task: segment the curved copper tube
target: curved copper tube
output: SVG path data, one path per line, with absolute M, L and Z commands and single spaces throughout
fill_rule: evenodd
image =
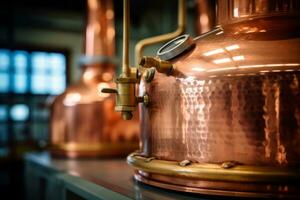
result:
M 184 33 L 186 25 L 186 10 L 185 12 L 186 6 L 186 1 L 184 0 L 178 0 L 178 28 L 174 31 L 170 33 L 165 34 L 144 39 L 138 42 L 135 47 L 135 65 L 138 66 L 139 61 L 142 56 L 144 48 L 149 45 L 151 45 L 157 43 L 164 42 L 172 39 Z

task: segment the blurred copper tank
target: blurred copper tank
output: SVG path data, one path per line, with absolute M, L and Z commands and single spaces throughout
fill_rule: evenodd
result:
M 217 195 L 257 197 L 299 197 L 300 181 L 300 14 L 300 2 L 293 0 L 218 0 L 218 28 L 191 40 L 187 35 L 176 39 L 159 50 L 159 60 L 169 60 L 173 66 L 173 71 L 168 75 L 156 71 L 153 81 L 142 79 L 139 94 L 148 94 L 150 102 L 149 106 L 140 105 L 142 134 L 141 135 L 142 147 L 139 153 L 134 153 L 128 157 L 128 162 L 137 169 L 135 178 L 149 184 L 165 188 L 183 191 Z
M 202 34 L 211 30 L 215 27 L 216 14 L 215 11 L 215 0 L 195 0 L 196 2 L 196 13 L 197 11 L 196 18 L 196 33 L 198 34 Z
M 139 125 L 137 119 L 130 121 L 123 121 L 118 113 L 114 113 L 114 107 L 115 101 L 111 95 L 100 93 L 101 88 L 112 85 L 113 74 L 115 73 L 115 65 L 112 63 L 115 55 L 115 42 L 114 13 L 112 0 L 87 0 L 88 12 L 85 47 L 85 55 L 82 59 L 83 67 L 83 72 L 79 83 L 72 85 L 67 88 L 65 92 L 57 97 L 52 105 L 51 128 L 51 133 L 52 153 L 57 156 L 78 157 L 105 156 L 114 156 L 125 155 L 137 148 L 138 146 Z

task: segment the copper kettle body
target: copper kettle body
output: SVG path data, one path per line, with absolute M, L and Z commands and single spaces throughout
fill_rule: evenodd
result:
M 161 187 L 183 191 L 219 195 L 258 197 L 294 197 L 298 195 L 300 172 L 300 84 L 300 34 L 299 1 L 259 1 L 232 0 L 218 2 L 218 19 L 220 25 L 212 31 L 193 39 L 192 46 L 176 56 L 176 46 L 181 40 L 176 41 L 164 51 L 170 55 L 174 51 L 173 57 L 167 59 L 173 64 L 173 72 L 168 75 L 156 72 L 154 78 L 151 82 L 143 80 L 140 85 L 140 94 L 148 93 L 150 101 L 148 107 L 140 105 L 141 117 L 141 136 L 142 146 L 140 152 L 129 156 L 127 161 L 137 169 L 135 177 L 140 181 Z

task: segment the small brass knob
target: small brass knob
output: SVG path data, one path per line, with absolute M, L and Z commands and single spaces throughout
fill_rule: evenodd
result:
M 149 97 L 147 93 L 146 92 L 143 96 L 137 97 L 136 96 L 137 102 L 142 103 L 147 107 L 148 106 L 150 102 Z

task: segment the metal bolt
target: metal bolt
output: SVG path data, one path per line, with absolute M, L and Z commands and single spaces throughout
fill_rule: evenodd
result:
M 225 161 L 227 162 L 223 162 L 221 166 L 222 168 L 227 169 L 231 168 L 237 165 L 238 163 L 234 161 Z
M 148 94 L 146 92 L 144 95 L 136 98 L 137 100 L 137 102 L 142 103 L 147 107 L 149 104 L 149 100 L 150 102 Z
M 189 160 L 184 160 L 180 162 L 179 165 L 184 167 L 185 166 L 190 165 L 192 162 Z
M 155 70 L 156 72 L 155 68 L 151 67 L 153 68 L 148 69 L 146 72 L 145 77 L 145 81 L 148 83 L 150 83 L 153 79 L 155 75 Z
M 148 106 L 150 101 L 149 98 L 148 94 L 145 94 L 143 97 L 143 102 L 146 107 Z

